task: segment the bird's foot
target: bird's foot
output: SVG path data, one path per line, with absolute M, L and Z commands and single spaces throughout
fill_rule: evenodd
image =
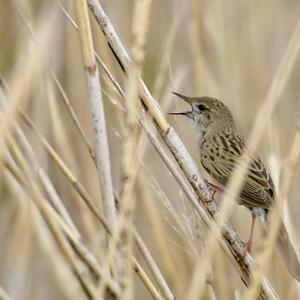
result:
M 248 240 L 245 244 L 244 242 L 244 249 L 243 253 L 244 251 L 244 255 L 245 257 L 246 253 L 249 253 L 250 254 L 252 250 L 252 240 Z
M 256 218 L 256 214 L 252 211 L 252 222 L 251 227 L 250 236 L 248 240 L 244 245 L 244 257 L 248 251 L 249 254 L 250 252 L 251 254 L 252 246 L 252 242 L 254 230 L 255 222 Z
M 213 201 L 215 200 L 214 198 L 216 193 L 219 192 L 224 192 L 222 191 L 224 190 L 219 187 L 211 183 L 205 179 L 204 181 L 207 186 L 210 193 L 210 197 L 209 201 Z

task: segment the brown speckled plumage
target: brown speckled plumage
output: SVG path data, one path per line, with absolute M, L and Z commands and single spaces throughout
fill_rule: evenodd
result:
M 241 189 L 240 197 L 241 204 L 245 205 L 248 207 L 255 206 L 265 208 L 270 208 L 274 199 L 274 186 L 271 178 L 261 161 L 247 146 L 242 138 L 236 133 L 232 132 L 231 134 L 220 133 L 204 139 L 200 146 L 200 158 L 202 165 L 209 174 L 219 183 L 225 187 L 233 171 L 244 151 L 247 151 L 250 156 L 253 160 L 247 173 Z
M 253 214 L 250 238 L 245 247 L 246 251 L 251 251 L 252 240 L 255 218 L 258 217 L 266 229 L 268 228 L 267 218 L 267 214 L 275 200 L 275 191 L 272 179 L 267 170 L 255 152 L 251 149 L 240 135 L 236 129 L 232 115 L 229 109 L 220 101 L 211 97 L 188 97 L 174 93 L 186 102 L 191 106 L 191 110 L 185 112 L 171 113 L 177 115 L 184 115 L 193 121 L 193 127 L 198 131 L 200 156 L 201 163 L 204 168 L 221 186 L 226 188 L 229 179 L 243 153 L 246 152 L 252 160 L 246 173 L 238 200 L 239 204 L 246 206 Z M 300 263 L 297 255 L 290 241 L 287 230 L 281 221 L 277 242 L 278 248 L 282 255 L 289 271 L 300 282 Z

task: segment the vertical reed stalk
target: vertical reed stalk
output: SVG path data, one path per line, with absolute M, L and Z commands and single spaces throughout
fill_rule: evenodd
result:
M 74 0 L 74 5 L 79 28 L 79 33 L 82 56 L 86 79 L 88 88 L 88 92 L 90 104 L 91 117 L 93 129 L 95 150 L 96 162 L 102 198 L 104 210 L 109 225 L 112 229 L 116 223 L 116 211 L 113 193 L 110 158 L 107 135 L 104 112 L 98 66 L 95 60 L 90 22 L 88 14 L 87 4 L 85 0 Z

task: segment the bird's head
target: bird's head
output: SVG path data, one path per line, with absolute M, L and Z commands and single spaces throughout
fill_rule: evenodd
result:
M 210 97 L 188 97 L 177 93 L 172 93 L 180 98 L 190 105 L 190 110 L 182 112 L 173 112 L 168 114 L 173 115 L 182 115 L 192 120 L 194 127 L 201 132 L 206 131 L 218 133 L 220 131 L 231 129 L 234 129 L 234 123 L 232 115 L 229 109 L 220 101 L 214 98 Z

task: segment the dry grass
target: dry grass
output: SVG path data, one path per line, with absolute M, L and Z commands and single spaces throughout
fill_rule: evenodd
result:
M 165 113 L 179 108 L 179 101 L 172 97 L 171 90 L 188 95 L 209 95 L 222 99 L 231 109 L 241 132 L 257 150 L 272 174 L 281 200 L 275 213 L 283 215 L 299 249 L 299 164 L 299 140 L 300 92 L 298 71 L 300 67 L 298 55 L 300 35 L 300 1 L 256 1 L 244 2 L 131 0 L 117 1 L 100 1 L 109 19 L 104 22 L 84 13 L 85 1 L 30 1 L 8 0 L 0 2 L 0 99 L 1 103 L 0 148 L 1 193 L 0 208 L 0 299 L 256 299 L 257 295 L 270 299 L 300 299 L 299 285 L 289 274 L 274 247 L 274 242 L 278 223 L 273 220 L 267 248 L 260 224 L 256 227 L 253 258 L 260 264 L 255 270 L 252 257 L 240 258 L 241 239 L 247 239 L 250 228 L 251 217 L 245 208 L 237 206 L 225 195 L 220 214 L 216 210 L 215 204 L 203 205 L 207 193 L 201 177 L 177 136 L 180 136 L 190 154 L 199 165 L 195 133 L 189 123 L 179 118 L 166 118 Z M 99 98 L 103 99 L 105 123 L 108 140 L 109 158 L 105 149 L 105 130 L 101 108 L 97 107 Z M 238 180 L 233 180 L 230 189 L 238 191 Z M 100 82 L 91 76 L 99 68 Z M 110 21 L 121 41 L 111 32 Z M 233 235 L 231 223 L 240 236 Z M 99 0 L 88 0 L 91 5 Z

